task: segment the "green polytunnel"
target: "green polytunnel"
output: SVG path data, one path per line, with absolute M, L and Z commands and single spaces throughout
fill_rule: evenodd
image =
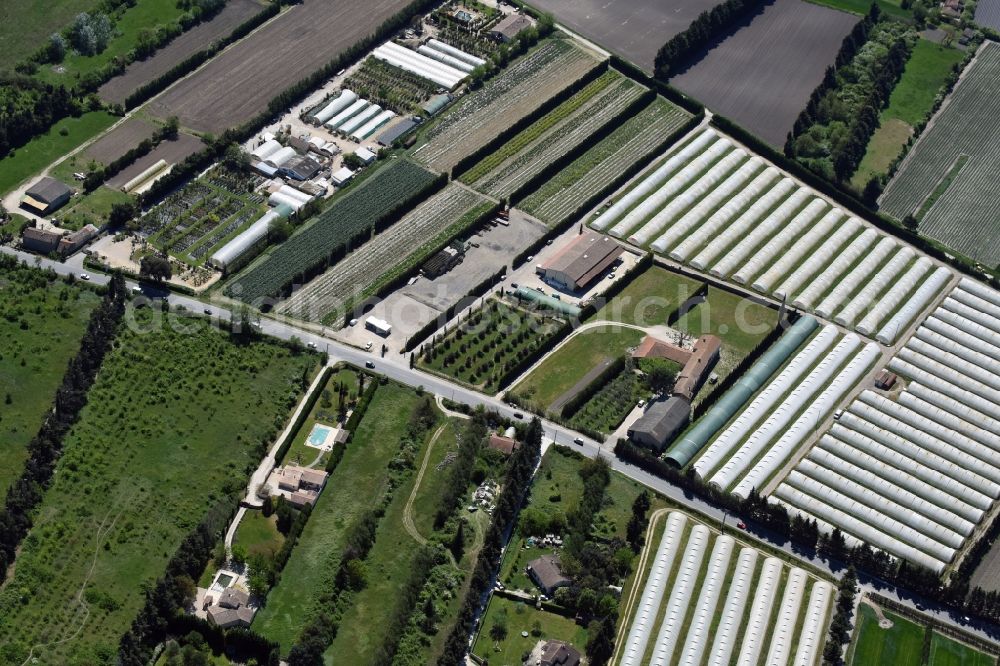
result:
M 687 465 L 720 429 L 724 426 L 777 371 L 782 365 L 811 334 L 819 325 L 816 319 L 810 316 L 803 316 L 783 334 L 717 402 L 684 436 L 666 455 L 666 459 L 680 467 Z
M 582 310 L 577 306 L 567 303 L 536 290 L 523 287 L 519 287 L 513 292 L 516 299 L 530 301 L 550 310 L 573 317 L 578 317 Z

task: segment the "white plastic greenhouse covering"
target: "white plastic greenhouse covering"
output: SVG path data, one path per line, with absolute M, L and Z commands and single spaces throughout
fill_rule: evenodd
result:
M 944 570 L 946 563 L 919 550 L 881 531 L 828 503 L 815 498 L 793 487 L 786 482 L 778 487 L 776 494 L 779 498 L 808 514 L 835 525 L 855 538 L 868 543 L 893 555 L 927 567 L 939 575 Z
M 769 413 L 779 398 L 790 390 L 805 375 L 817 356 L 824 354 L 831 348 L 838 337 L 838 330 L 833 326 L 828 325 L 821 330 L 785 367 L 756 397 L 739 415 L 736 419 L 704 452 L 694 464 L 694 469 L 700 477 L 704 478 L 728 457 L 763 415 Z
M 764 562 L 757 584 L 741 648 L 736 662 L 738 666 L 756 666 L 765 638 L 769 632 L 771 612 L 776 594 L 783 566 L 782 561 L 774 557 L 767 557 Z
M 813 227 L 816 220 L 829 206 L 823 199 L 814 198 L 783 227 L 778 229 L 774 237 L 770 239 L 756 252 L 752 253 L 747 262 L 731 278 L 736 282 L 742 284 L 749 282 L 751 278 L 763 271 L 764 267 L 771 264 L 776 255 L 808 228 Z
M 812 194 L 807 189 L 798 189 L 776 209 L 762 220 L 748 233 L 718 262 L 709 271 L 712 275 L 719 276 L 727 275 L 734 271 L 755 249 L 769 241 L 785 227 L 796 211 L 803 207 Z
M 735 149 L 730 152 L 687 188 L 654 215 L 630 236 L 629 241 L 638 246 L 643 246 L 662 233 L 675 218 L 701 200 L 745 160 L 747 156 L 743 150 Z
M 929 538 L 921 532 L 878 509 L 873 508 L 806 476 L 797 470 L 793 470 L 782 484 L 796 489 L 806 494 L 879 532 L 904 548 L 920 552 L 940 562 L 947 563 L 953 558 L 956 549 Z M 894 554 L 910 559 L 912 553 L 899 552 Z M 868 542 L 867 535 L 862 534 L 858 535 Z M 846 531 L 854 531 L 848 526 Z
M 885 261 L 899 246 L 895 241 L 888 237 L 883 237 L 845 277 L 838 283 L 832 289 L 816 308 L 816 312 L 820 317 L 828 319 L 857 290 L 859 286 L 869 278 Z
M 251 155 L 260 160 L 265 160 L 273 154 L 282 148 L 282 144 L 275 139 L 269 139 L 252 151 Z
M 327 122 L 325 126 L 332 131 L 336 130 L 344 123 L 367 107 L 370 103 L 364 99 L 358 99 Z
M 426 45 L 418 46 L 416 51 L 420 54 L 449 66 L 462 72 L 470 73 L 475 67 L 475 65 L 470 64 L 441 51 L 433 49 Z
M 309 203 L 313 198 L 313 196 L 300 191 L 288 185 L 282 185 L 278 191 L 283 195 L 296 200 L 304 204 Z
M 959 357 L 972 364 L 984 370 L 990 371 L 994 377 L 1000 376 L 1000 360 L 995 360 L 991 356 L 980 351 L 986 343 L 981 343 L 971 340 L 952 327 L 945 334 L 939 333 L 929 326 L 931 320 L 927 320 L 915 333 L 915 339 Z M 912 345 L 916 341 L 911 339 L 908 345 Z M 975 349 L 968 345 L 975 345 Z
M 369 120 L 357 130 L 351 134 L 350 138 L 355 141 L 360 143 L 366 139 L 379 128 L 387 122 L 394 118 L 396 115 L 392 110 L 385 110 Z
M 833 587 L 825 581 L 814 581 L 805 611 L 805 620 L 798 638 L 797 648 L 792 662 L 792 666 L 813 666 L 817 661 L 817 657 L 825 643 L 825 635 L 824 628 L 828 612 L 833 595 Z
M 774 624 L 774 630 L 771 636 L 768 652 L 764 663 L 770 666 L 785 666 L 791 654 L 792 642 L 799 617 L 799 611 L 803 598 L 808 577 L 805 571 L 797 567 L 793 567 L 790 571 L 786 581 L 781 603 Z
M 982 324 L 971 319 L 964 314 L 944 307 L 950 299 L 945 299 L 945 303 L 933 313 L 933 316 L 961 330 L 969 335 L 989 344 L 991 348 L 1000 348 L 1000 336 Z M 965 307 L 955 301 L 951 307 L 961 306 Z
M 619 666 L 640 666 L 657 619 L 666 584 L 670 576 L 675 558 L 687 523 L 686 515 L 678 512 L 671 512 L 668 516 L 664 532 L 643 590 L 642 596 L 627 638 Z
M 851 447 L 898 469 L 928 484 L 939 488 L 975 508 L 979 513 L 978 521 L 982 514 L 992 506 L 992 499 L 989 495 L 972 488 L 963 474 L 959 474 L 959 478 L 952 476 L 957 472 L 964 472 L 947 461 L 897 437 L 878 440 L 859 431 L 835 425 L 829 433 L 838 441 L 845 442 Z M 951 508 L 964 511 L 960 506 Z
M 798 296 L 792 303 L 796 308 L 809 309 L 817 299 L 833 285 L 855 262 L 864 253 L 870 251 L 871 247 L 878 235 L 874 230 L 869 228 L 863 231 L 861 235 L 857 238 L 833 259 L 825 258 L 825 267 L 819 274 Z
M 877 340 L 887 345 L 893 344 L 900 334 L 910 325 L 920 312 L 926 308 L 939 294 L 952 278 L 952 272 L 944 267 L 938 267 L 901 306 L 893 316 L 886 322 L 875 336 Z
M 970 307 L 949 297 L 942 304 L 943 308 L 967 319 L 974 323 L 978 324 L 988 335 L 987 341 L 996 346 L 1000 346 L 1000 321 L 983 312 Z
M 297 155 L 297 153 L 294 148 L 286 146 L 281 148 L 270 155 L 265 161 L 275 167 L 279 167 L 292 158 Z
M 958 287 L 991 303 L 998 308 L 1000 308 L 1000 292 L 967 277 L 963 277 L 960 281 Z
M 426 44 L 429 48 L 448 54 L 457 59 L 474 66 L 480 66 L 485 64 L 486 60 L 466 52 L 451 45 L 435 39 L 430 39 Z
M 753 582 L 753 578 L 758 554 L 757 550 L 746 545 L 741 549 L 724 604 L 720 620 L 713 641 L 708 660 L 708 666 L 728 666 L 736 646 L 736 640 L 742 628 L 742 620 Z
M 455 68 L 399 45 L 390 41 L 374 49 L 372 55 L 377 58 L 439 84 L 452 89 L 467 76 L 467 72 Z
M 819 518 L 788 502 L 774 495 L 767 497 L 767 502 L 783 506 L 790 516 L 798 515 L 806 521 L 814 521 L 820 533 L 829 534 L 833 532 L 835 526 L 828 522 Z M 850 549 L 865 543 L 848 532 L 842 532 L 846 547 Z M 786 490 L 795 490 L 785 486 Z
M 697 666 L 702 662 L 713 620 L 717 615 L 717 607 L 721 593 L 726 581 L 729 565 L 735 545 L 732 537 L 723 535 L 716 538 L 698 596 L 692 619 L 688 627 L 686 639 L 680 652 L 679 666 Z
M 788 425 L 800 410 L 803 404 L 832 379 L 840 366 L 862 346 L 861 340 L 855 335 L 849 334 L 840 340 L 831 352 L 825 355 L 804 379 L 792 388 L 790 393 L 783 391 L 773 396 L 764 407 L 763 414 L 767 414 L 767 418 L 762 423 L 733 454 L 720 470 L 711 477 L 710 483 L 722 489 L 726 489 L 743 475 L 747 469 L 768 447 L 775 437 L 786 431 Z M 786 396 L 776 408 L 772 408 L 777 399 Z
M 956 397 L 950 393 L 942 392 L 942 388 L 948 388 L 943 381 L 936 387 L 926 383 L 922 384 L 918 380 L 910 383 L 907 390 L 914 395 L 971 423 L 993 434 L 1000 435 L 1000 419 L 988 415 L 981 410 L 973 409 L 964 401 L 962 396 Z
M 344 89 L 337 98 L 333 100 L 314 116 L 316 120 L 319 124 L 324 124 L 336 115 L 358 100 L 357 94 L 350 90 Z
M 772 289 L 777 280 L 787 275 L 806 255 L 831 234 L 835 227 L 845 216 L 843 212 L 836 208 L 832 208 L 779 258 L 765 273 L 752 282 L 751 287 L 757 291 L 766 292 Z M 763 267 L 764 263 L 756 261 L 754 256 L 740 272 L 755 272 Z M 760 265 L 751 267 L 755 263 Z
M 806 282 L 812 279 L 814 275 L 828 266 L 831 258 L 845 245 L 861 231 L 863 224 L 855 218 L 848 218 L 821 246 L 811 253 L 808 259 L 804 262 L 773 291 L 775 296 L 782 299 L 792 296 L 798 292 Z
M 970 536 L 978 518 L 968 519 L 956 514 L 954 504 L 962 504 L 959 500 L 927 484 L 910 477 L 903 480 L 904 474 L 859 451 L 851 451 L 851 458 L 840 457 L 828 449 L 836 449 L 836 441 L 829 437 L 823 447 L 815 446 L 803 462 L 811 461 L 833 472 L 845 481 L 849 481 L 888 498 L 894 502 L 908 506 L 939 524 L 964 537 Z M 855 464 L 858 458 L 864 458 L 867 465 L 881 473 L 874 473 Z M 980 512 L 966 505 L 961 510 L 973 516 Z M 902 486 L 916 487 L 919 492 L 915 493 Z M 800 470 L 811 476 L 806 469 L 800 466 Z M 933 500 L 929 499 L 923 495 L 929 495 Z
M 976 404 L 969 403 L 974 407 L 983 411 L 994 418 L 1000 417 L 1000 392 L 972 379 L 968 373 L 956 370 L 932 358 L 917 352 L 907 347 L 900 350 L 890 363 L 904 363 L 933 375 L 982 399 L 979 403 L 984 407 L 976 407 Z M 902 372 L 901 374 L 907 375 L 910 373 Z
M 951 429 L 941 425 L 921 414 L 871 391 L 865 391 L 858 397 L 862 402 L 909 427 L 922 431 L 965 452 L 981 461 L 996 471 L 988 476 L 994 480 L 1000 480 L 1000 452 L 992 448 Z
M 996 391 L 1000 391 L 1000 375 L 994 370 L 987 369 L 991 364 L 983 357 L 967 347 L 956 345 L 952 341 L 951 346 L 956 347 L 964 353 L 958 354 L 943 346 L 937 346 L 919 338 L 913 338 L 907 343 L 906 348 L 923 355 L 968 377 L 972 380 L 989 387 Z M 973 356 L 978 362 L 965 358 L 967 356 Z
M 372 104 L 355 116 L 344 123 L 338 130 L 345 135 L 349 135 L 373 118 L 381 113 L 383 110 L 381 106 L 376 104 Z
M 711 146 L 687 164 L 624 216 L 608 233 L 619 238 L 625 236 L 647 218 L 687 189 L 696 178 L 732 148 L 732 144 L 726 139 L 718 138 Z
M 267 235 L 270 223 L 275 220 L 280 219 L 280 215 L 274 211 L 267 211 L 264 215 L 237 236 L 232 239 L 216 252 L 212 254 L 210 260 L 213 265 L 222 268 L 228 267 L 248 250 Z
M 268 201 L 269 205 L 276 206 L 280 204 L 284 204 L 296 211 L 300 210 L 305 204 L 298 199 L 278 191 L 271 194 Z
M 735 216 L 742 210 L 755 201 L 779 179 L 781 173 L 773 167 L 768 166 L 758 175 L 741 191 L 734 196 L 710 217 L 669 254 L 672 259 L 685 262 L 692 253 L 723 228 L 728 226 Z M 761 159 L 755 156 L 750 158 L 746 166 L 764 163 Z
M 879 324 L 886 318 L 923 278 L 933 265 L 929 258 L 921 256 L 874 305 L 855 327 L 858 332 L 871 338 L 878 329 Z
M 1000 362 L 1000 347 L 992 345 L 973 332 L 982 329 L 981 334 L 987 332 L 988 330 L 955 314 L 938 308 L 924 323 L 924 327 L 954 341 L 962 341 L 974 345 L 978 353 L 987 357 L 996 362 Z
M 920 513 L 918 509 L 927 507 L 916 502 L 911 506 L 902 504 L 888 497 L 889 492 L 877 492 L 820 465 L 807 457 L 795 468 L 795 472 L 828 489 L 833 492 L 881 514 L 950 549 L 959 549 L 965 540 L 963 535 Z
M 762 161 L 756 157 L 747 160 L 721 184 L 713 189 L 699 202 L 689 210 L 658 239 L 650 246 L 655 252 L 663 253 L 680 238 L 688 236 L 691 229 L 703 221 L 726 201 L 730 200 L 734 193 L 745 189 L 746 183 L 760 170 Z
M 893 283 L 905 267 L 910 264 L 916 254 L 911 248 L 903 246 L 893 256 L 887 264 L 879 270 L 875 274 L 867 283 L 844 307 L 839 314 L 834 317 L 835 322 L 849 328 L 867 308 L 872 305 L 878 295 L 884 292 L 889 285 Z
M 993 318 L 997 323 L 995 330 L 1000 331 L 1000 309 L 989 301 L 958 287 L 952 292 L 951 297 L 961 303 L 969 307 L 979 311 Z
M 903 455 L 919 460 L 921 464 L 936 470 L 975 490 L 993 500 L 1000 496 L 1000 488 L 993 482 L 963 464 L 968 464 L 969 457 L 960 455 L 957 451 L 934 438 L 927 436 L 914 441 L 885 427 L 862 418 L 855 413 L 855 408 L 860 407 L 860 403 L 841 416 L 840 421 L 853 430 Z M 875 414 L 871 417 L 888 422 L 889 418 L 874 410 L 869 410 Z
M 701 567 L 710 537 L 709 528 L 697 523 L 690 531 L 688 540 L 661 625 L 649 664 L 653 666 L 663 666 L 669 662 L 675 647 L 680 628 L 683 624 Z
M 650 174 L 641 180 L 638 185 L 621 197 L 596 220 L 592 223 L 593 227 L 599 230 L 603 230 L 619 219 L 624 213 L 666 181 L 671 175 L 695 156 L 701 153 L 705 148 L 718 139 L 718 135 L 711 129 L 706 129 L 693 139 L 683 148 Z
M 792 179 L 785 177 L 767 191 L 720 233 L 715 235 L 712 239 L 689 263 L 698 270 L 704 270 L 717 256 L 744 236 L 757 225 L 762 218 L 798 187 Z
M 876 344 L 868 344 L 855 355 L 830 382 L 830 378 L 839 364 L 839 360 L 832 370 L 825 370 L 818 374 L 820 385 L 827 384 L 823 390 L 766 452 L 734 488 L 733 494 L 741 499 L 746 498 L 754 488 L 761 490 L 769 478 L 778 471 L 794 452 L 815 430 L 817 424 L 823 422 L 834 410 L 836 406 L 858 382 L 881 355 Z M 790 410 L 798 411 L 803 404 L 800 399 L 790 405 Z M 859 339 L 851 333 L 845 340 L 852 336 L 860 344 Z M 796 398 L 794 389 L 789 398 Z
M 939 394 L 938 402 L 948 402 L 952 404 L 951 410 L 944 409 L 921 398 L 912 392 L 915 385 L 911 385 L 908 390 L 900 394 L 898 398 L 900 404 L 926 416 L 945 427 L 951 429 L 994 449 L 1000 452 L 1000 437 L 977 424 L 987 417 L 980 414 L 974 413 L 950 398 Z M 956 412 L 963 415 L 957 417 Z

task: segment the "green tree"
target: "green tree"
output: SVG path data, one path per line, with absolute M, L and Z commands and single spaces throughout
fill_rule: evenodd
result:
M 172 276 L 172 270 L 169 259 L 167 257 L 156 255 L 148 255 L 143 257 L 140 263 L 140 275 L 158 281 L 169 280 Z
M 455 558 L 456 562 L 460 561 L 464 551 L 465 544 L 464 525 L 464 521 L 459 521 L 454 537 L 451 540 L 449 544 L 449 550 Z

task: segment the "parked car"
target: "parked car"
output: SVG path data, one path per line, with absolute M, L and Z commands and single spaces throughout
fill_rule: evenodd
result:
M 742 530 L 746 530 L 746 524 L 742 521 L 738 521 L 737 523 L 737 527 Z
M 644 399 L 640 399 L 637 403 L 637 407 L 639 408 L 643 408 L 645 405 L 645 401 Z
M 365 366 L 366 368 L 370 369 L 374 369 L 375 365 L 374 361 L 366 361 Z
M 312 349 L 316 349 L 317 347 L 316 343 L 312 341 L 310 341 L 306 343 L 308 347 Z
M 202 311 L 207 315 L 212 315 L 213 313 L 211 309 L 210 308 L 206 308 Z
M 364 349 L 367 350 L 371 350 L 373 346 L 373 341 L 368 341 L 365 346 Z
M 513 416 L 517 419 L 524 419 L 524 414 L 520 412 L 514 412 Z
M 85 273 L 81 273 L 79 277 L 82 280 L 88 281 L 90 278 L 89 274 Z
M 579 446 L 583 446 L 584 444 L 584 440 L 583 442 L 582 438 L 576 437 L 578 438 L 574 438 L 573 443 Z

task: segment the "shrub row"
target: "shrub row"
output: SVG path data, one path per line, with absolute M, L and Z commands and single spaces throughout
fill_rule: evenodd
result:
M 522 357 L 515 365 L 500 378 L 498 385 L 501 389 L 505 388 L 536 363 L 540 358 L 553 349 L 573 331 L 573 324 L 567 321 L 562 324 L 547 340 L 545 345 L 541 345 L 532 352 L 527 355 Z
M 321 396 L 323 389 L 333 372 L 333 367 L 327 366 L 322 369 L 320 378 L 316 390 L 307 396 L 300 412 L 288 431 L 288 434 L 275 454 L 275 463 L 278 464 L 282 461 L 290 448 L 300 430 L 308 419 L 313 409 Z
M 616 358 L 589 383 L 580 391 L 562 406 L 560 416 L 564 419 L 570 419 L 595 395 L 608 383 L 625 369 L 627 357 L 623 355 Z
M 694 55 L 710 46 L 713 42 L 720 39 L 740 22 L 761 9 L 770 0 L 726 0 L 720 4 L 702 12 L 685 30 L 668 40 L 657 52 L 654 63 L 655 70 L 658 77 L 666 80 L 679 71 L 684 63 Z

